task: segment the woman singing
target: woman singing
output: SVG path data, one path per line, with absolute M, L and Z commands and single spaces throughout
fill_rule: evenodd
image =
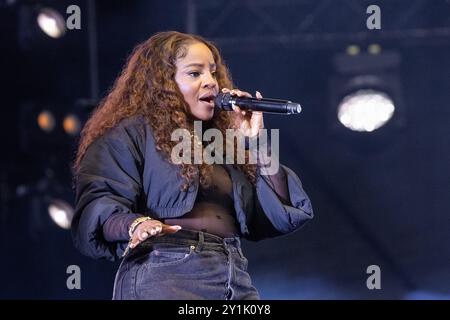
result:
M 276 173 L 263 174 L 260 160 L 256 163 L 212 163 L 187 161 L 174 164 L 172 151 L 180 142 L 171 136 L 179 128 L 189 132 L 193 145 L 207 146 L 194 130 L 195 122 L 200 123 L 203 130 L 216 129 L 225 137 L 228 129 L 236 130 L 247 139 L 256 139 L 263 128 L 263 114 L 258 112 L 243 111 L 236 106 L 229 112 L 215 108 L 213 99 L 220 91 L 239 96 L 251 95 L 233 88 L 227 69 L 216 47 L 201 37 L 177 32 L 160 32 L 136 47 L 109 93 L 93 113 L 83 129 L 75 163 L 76 209 L 72 230 L 75 245 L 82 253 L 97 259 L 122 260 L 115 279 L 113 299 L 260 299 L 247 271 L 247 261 L 241 249 L 240 239 L 258 240 L 290 233 L 296 230 L 313 216 L 310 202 L 297 175 L 286 166 L 280 165 Z M 245 159 L 249 159 L 250 151 L 247 147 Z

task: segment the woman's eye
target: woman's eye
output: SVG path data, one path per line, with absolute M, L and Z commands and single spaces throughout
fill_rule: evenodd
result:
M 216 78 L 218 74 L 217 75 L 217 71 L 213 71 L 215 72 L 211 72 L 212 76 L 215 78 Z
M 200 73 L 195 71 L 193 72 L 192 72 L 187 73 L 192 77 L 197 77 L 201 74 Z

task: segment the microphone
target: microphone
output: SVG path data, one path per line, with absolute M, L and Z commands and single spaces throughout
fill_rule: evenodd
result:
M 229 93 L 220 93 L 214 98 L 214 103 L 215 107 L 219 108 L 225 111 L 233 111 L 232 106 L 233 104 L 239 106 L 241 110 L 260 111 L 269 113 L 282 114 L 296 114 L 300 113 L 302 109 L 300 104 L 285 100 L 274 99 L 264 98 L 260 99 L 247 97 L 243 97 L 233 96 Z

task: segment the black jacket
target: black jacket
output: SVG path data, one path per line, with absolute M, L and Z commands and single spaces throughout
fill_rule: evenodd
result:
M 124 120 L 108 131 L 89 146 L 80 164 L 79 172 L 76 177 L 76 205 L 75 214 L 72 224 L 72 232 L 75 246 L 83 253 L 94 258 L 105 258 L 113 261 L 121 256 L 127 243 L 110 243 L 103 238 L 102 227 L 108 217 L 116 213 L 144 214 L 156 219 L 180 217 L 192 209 L 196 198 L 199 185 L 198 180 L 185 192 L 180 190 L 182 179 L 177 173 L 178 167 L 166 161 L 156 149 L 151 129 L 142 116 L 135 116 Z M 313 217 L 311 204 L 298 176 L 286 166 L 280 165 L 286 173 L 291 206 L 283 205 L 264 178 L 257 172 L 256 188 L 251 184 L 243 173 L 232 165 L 223 165 L 232 179 L 234 203 L 238 223 L 243 237 L 253 241 L 293 232 Z

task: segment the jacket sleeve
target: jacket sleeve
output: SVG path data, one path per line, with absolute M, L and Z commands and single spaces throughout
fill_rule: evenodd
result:
M 142 191 L 142 171 L 144 159 L 145 129 L 134 121 L 126 119 L 108 131 L 89 146 L 81 161 L 78 173 L 75 177 L 76 197 L 75 215 L 72 224 L 72 234 L 75 246 L 84 254 L 93 258 L 100 259 L 116 260 L 121 256 L 127 244 L 126 242 L 107 242 L 103 234 L 103 225 L 111 215 L 125 213 L 138 216 Z
M 257 160 L 256 184 L 253 190 L 253 205 L 251 209 L 252 213 L 248 225 L 248 233 L 247 238 L 254 241 L 290 233 L 298 229 L 314 216 L 310 200 L 303 188 L 299 177 L 289 168 L 279 163 L 279 153 L 278 132 L 275 130 L 275 140 L 272 139 L 271 135 L 261 134 L 254 138 L 250 138 L 246 146 L 250 152 Z M 269 183 L 269 175 L 276 180 L 276 184 Z M 277 193 L 277 191 L 283 198 L 282 202 Z M 278 185 L 279 190 L 272 189 Z
M 295 231 L 301 227 L 309 220 L 313 218 L 313 212 L 310 200 L 303 188 L 299 177 L 290 169 L 280 163 L 280 170 L 284 170 L 286 176 L 290 203 L 292 205 L 286 205 L 282 203 L 266 179 L 258 168 L 257 175 L 256 185 L 254 189 L 254 213 L 249 224 L 249 233 L 247 237 L 250 240 L 257 241 L 266 238 L 274 237 L 290 233 Z

